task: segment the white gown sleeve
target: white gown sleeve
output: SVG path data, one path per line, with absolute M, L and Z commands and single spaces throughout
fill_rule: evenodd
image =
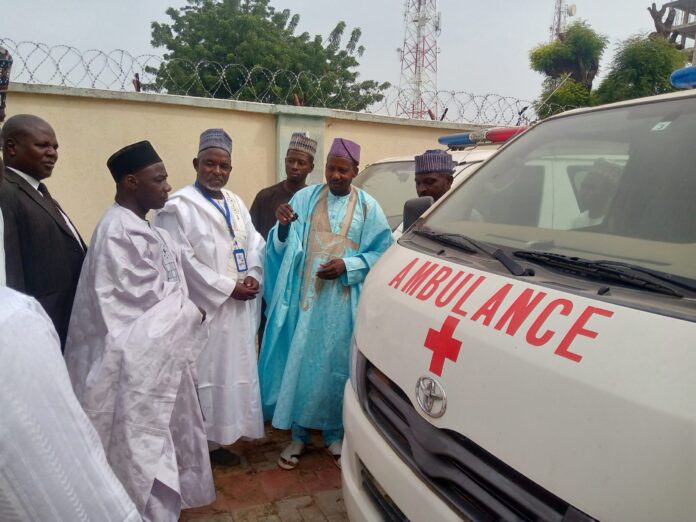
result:
M 133 503 L 107 463 L 99 436 L 74 395 L 61 353 L 57 335 L 50 320 L 36 301 L 6 288 L 0 289 L 0 407 L 0 519 L 33 521 L 66 520 L 134 521 L 141 519 Z
M 182 264 L 191 296 L 197 304 L 209 313 L 215 312 L 231 295 L 236 285 L 235 280 L 211 268 L 199 260 L 188 239 L 188 226 L 192 226 L 192 219 L 182 219 L 177 208 L 167 208 L 155 214 L 154 223 L 168 231 L 174 240 L 181 248 Z

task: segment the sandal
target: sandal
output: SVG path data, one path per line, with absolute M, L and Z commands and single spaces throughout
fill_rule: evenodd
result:
M 296 468 L 299 462 L 299 458 L 305 451 L 305 442 L 293 440 L 281 453 L 278 459 L 277 464 L 281 469 L 292 470 Z
M 332 458 L 334 463 L 340 471 L 341 467 L 341 459 L 342 445 L 342 441 L 332 442 L 329 446 L 325 447 L 327 452 Z

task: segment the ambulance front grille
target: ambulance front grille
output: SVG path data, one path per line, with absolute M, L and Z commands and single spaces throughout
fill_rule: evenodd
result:
M 502 462 L 465 437 L 450 430 L 436 428 L 418 413 L 405 393 L 360 354 L 357 376 L 358 392 L 362 406 L 373 423 L 386 440 L 415 473 L 463 519 L 486 521 L 490 520 L 517 521 L 535 520 L 569 522 L 582 522 L 594 520 L 555 496 Z

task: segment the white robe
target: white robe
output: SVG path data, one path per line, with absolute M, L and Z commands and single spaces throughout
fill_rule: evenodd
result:
M 211 504 L 215 496 L 203 422 L 195 387 L 195 360 L 207 336 L 207 326 L 201 323 L 201 314 L 189 297 L 180 264 L 180 253 L 166 231 L 157 230 L 128 209 L 115 205 L 103 216 L 96 229 L 82 269 L 72 313 L 65 353 L 66 362 L 76 395 L 100 435 L 109 462 L 142 515 L 156 479 L 180 495 L 183 508 Z
M 156 214 L 154 223 L 168 230 L 181 249 L 183 267 L 192 300 L 207 312 L 210 324 L 209 340 L 198 359 L 199 393 L 204 415 L 208 440 L 223 445 L 230 444 L 242 437 L 259 438 L 264 435 L 260 398 L 255 340 L 260 318 L 261 292 L 255 300 L 241 301 L 230 297 L 236 282 L 249 275 L 263 283 L 263 263 L 266 243 L 253 226 L 249 213 L 241 199 L 230 191 L 223 190 L 233 219 L 233 227 L 238 246 L 244 249 L 248 268 L 246 273 L 238 273 L 232 254 L 234 247 L 226 220 L 222 213 L 193 186 L 187 186 L 171 196 L 165 207 Z
M 24 521 L 140 521 L 140 515 L 108 464 L 98 435 L 76 399 L 60 351 L 59 340 L 51 321 L 37 301 L 5 287 L 0 287 L 0 518 L 3 522 Z

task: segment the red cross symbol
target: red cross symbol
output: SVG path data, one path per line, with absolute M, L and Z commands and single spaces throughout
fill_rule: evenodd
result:
M 424 345 L 428 349 L 432 350 L 433 354 L 429 370 L 438 376 L 442 376 L 443 367 L 446 359 L 456 362 L 461 348 L 462 342 L 453 337 L 454 332 L 460 321 L 460 320 L 454 317 L 448 316 L 445 320 L 440 331 L 429 329 Z

